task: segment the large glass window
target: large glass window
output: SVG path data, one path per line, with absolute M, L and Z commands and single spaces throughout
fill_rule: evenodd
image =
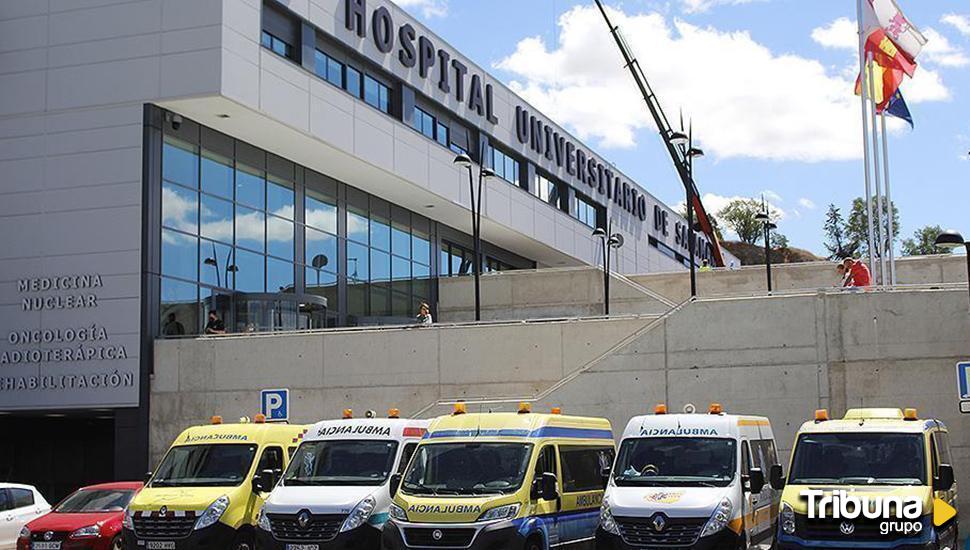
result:
M 796 444 L 789 484 L 866 485 L 921 485 L 926 483 L 926 467 L 923 434 L 915 433 L 808 433 L 800 436 Z
M 277 54 L 292 59 L 294 56 L 293 46 L 272 34 L 266 31 L 262 31 L 261 40 L 261 45 L 271 50 Z
M 344 82 L 343 75 L 344 65 L 338 61 L 319 50 L 315 50 L 315 71 L 317 75 L 338 87 L 344 88 Z
M 659 487 L 674 486 L 728 486 L 734 478 L 737 461 L 737 448 L 734 439 L 720 438 L 649 437 L 626 439 L 621 446 L 615 469 L 615 482 L 619 485 L 634 485 Z
M 354 68 L 348 65 L 346 68 L 346 76 L 344 86 L 345 90 L 352 95 L 358 98 L 361 97 L 362 76 L 360 72 Z
M 419 107 L 415 106 L 414 109 L 414 117 L 413 124 L 415 129 L 430 139 L 435 139 L 435 126 L 436 122 L 434 117 Z
M 520 165 L 518 161 L 502 151 L 494 147 L 490 147 L 492 166 L 493 171 L 500 177 L 508 182 L 518 186 L 520 183 Z
M 536 173 L 534 194 L 541 200 L 557 208 L 559 207 L 561 194 L 559 184 L 539 173 Z
M 597 228 L 597 215 L 598 207 L 592 200 L 577 193 L 572 211 L 573 217 L 582 223 L 592 228 Z

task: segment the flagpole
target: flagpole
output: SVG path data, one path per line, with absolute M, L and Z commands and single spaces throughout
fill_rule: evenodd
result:
M 884 210 L 881 181 L 879 144 L 878 109 L 875 92 L 874 74 L 875 64 L 874 58 L 871 53 L 868 57 L 867 66 L 871 104 L 872 136 L 872 144 L 875 198 L 877 211 L 876 216 L 877 223 L 876 236 L 876 250 L 879 256 L 879 273 L 878 280 L 880 285 L 885 286 L 887 269 L 883 238 L 885 229 L 884 220 Z
M 888 138 L 886 127 L 886 120 L 885 111 L 881 115 L 881 122 L 883 146 L 883 153 L 885 188 L 885 195 L 889 210 L 888 211 L 889 220 L 887 225 L 889 248 L 890 285 L 894 286 L 897 284 L 894 245 L 894 219 L 893 204 L 891 198 L 891 193 L 889 171 L 889 161 Z
M 862 0 L 857 0 L 857 12 L 859 39 L 859 43 L 861 102 L 865 171 L 865 192 L 868 231 L 869 265 L 870 273 L 874 273 L 875 269 L 874 257 L 872 253 L 874 236 L 871 203 L 870 162 L 868 119 L 867 114 L 867 103 L 868 99 L 867 84 L 868 80 L 865 50 L 865 44 L 866 38 L 864 33 Z

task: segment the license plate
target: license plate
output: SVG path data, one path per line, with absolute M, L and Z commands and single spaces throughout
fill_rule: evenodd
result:
M 319 550 L 319 544 L 288 544 L 285 546 L 285 550 Z
M 147 541 L 146 546 L 147 550 L 175 550 L 176 546 L 174 541 Z
M 32 542 L 31 546 L 31 550 L 59 550 L 61 546 L 61 541 L 55 541 L 53 542 Z

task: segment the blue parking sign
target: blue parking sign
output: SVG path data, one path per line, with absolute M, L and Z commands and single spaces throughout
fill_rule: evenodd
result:
M 289 417 L 288 411 L 289 393 L 289 389 L 270 389 L 266 390 L 262 390 L 260 399 L 261 403 L 261 413 L 265 415 L 267 421 L 288 421 Z
M 970 400 L 970 361 L 966 362 L 957 363 L 957 379 L 959 396 L 961 400 Z

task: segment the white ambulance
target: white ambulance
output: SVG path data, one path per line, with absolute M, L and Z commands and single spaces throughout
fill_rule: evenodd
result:
M 669 547 L 704 549 L 724 548 L 741 549 L 771 544 L 777 522 L 780 491 L 766 485 L 766 478 L 781 480 L 781 469 L 770 424 L 766 418 L 725 414 L 719 404 L 711 404 L 707 414 L 695 414 L 692 406 L 685 407 L 686 414 L 667 414 L 666 405 L 657 405 L 655 414 L 635 417 L 626 426 L 612 470 L 603 474 L 609 476 L 595 546 L 600 550 Z
M 351 410 L 345 410 L 343 419 L 318 422 L 309 429 L 294 454 L 287 469 L 265 503 L 259 515 L 256 541 L 258 549 L 291 550 L 320 550 L 342 548 L 379 548 L 381 530 L 387 519 L 391 498 L 390 483 L 392 476 L 403 471 L 422 437 L 426 434 L 429 420 L 400 419 L 397 409 L 390 409 L 387 419 L 377 418 L 354 419 Z

